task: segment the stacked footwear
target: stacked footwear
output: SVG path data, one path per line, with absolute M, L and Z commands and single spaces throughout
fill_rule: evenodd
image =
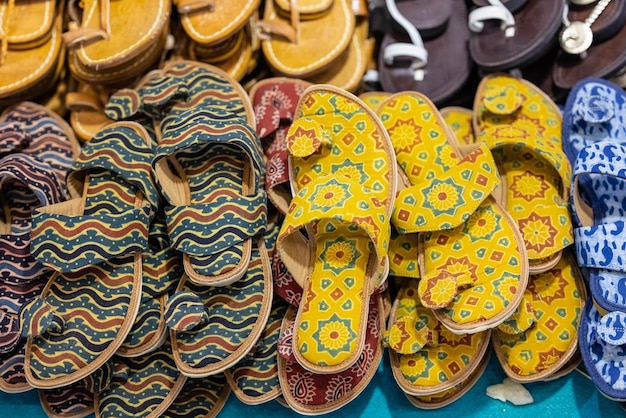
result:
M 626 316 L 625 282 L 623 262 L 624 246 L 622 242 L 624 188 L 625 152 L 622 119 L 626 111 L 624 106 L 625 92 L 618 86 L 602 79 L 588 78 L 577 83 L 570 93 L 564 111 L 563 139 L 565 151 L 574 165 L 574 176 L 571 190 L 576 250 L 579 265 L 583 267 L 589 283 L 590 297 L 582 314 L 579 338 L 581 354 L 590 377 L 603 395 L 620 402 L 626 400 L 625 369 L 624 357 L 626 342 L 624 338 L 624 320 Z

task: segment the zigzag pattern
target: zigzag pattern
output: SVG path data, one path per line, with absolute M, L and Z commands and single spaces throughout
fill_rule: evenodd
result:
M 228 286 L 222 287 L 216 287 L 198 286 L 189 281 L 179 290 L 192 292 L 199 296 L 205 306 L 210 307 L 209 313 L 210 319 L 207 323 L 197 327 L 187 332 L 180 332 L 176 334 L 176 346 L 182 362 L 188 366 L 197 369 L 216 367 L 220 362 L 227 362 L 232 355 L 242 346 L 253 343 L 259 335 L 252 335 L 253 328 L 260 320 L 265 320 L 259 317 L 267 291 L 262 262 L 259 252 L 255 245 L 252 251 L 251 260 L 246 274 L 239 280 Z
M 94 394 L 89 391 L 86 387 L 83 386 L 79 383 L 64 387 L 47 390 L 40 390 L 39 392 L 41 405 L 49 416 L 61 416 L 65 417 L 76 416 L 85 416 L 93 412 L 94 406 Z
M 279 297 L 274 297 L 273 306 L 264 331 L 256 345 L 246 357 L 235 366 L 226 372 L 231 386 L 236 396 L 246 403 L 254 404 L 268 401 L 280 394 L 277 359 L 278 353 L 278 343 L 282 321 L 289 305 Z
M 96 407 L 101 418 L 116 417 L 147 416 L 164 402 L 177 395 L 171 392 L 179 378 L 184 379 L 176 367 L 173 357 L 170 343 L 166 341 L 158 350 L 146 355 L 124 359 L 123 361 L 129 368 L 128 377 L 125 381 L 113 380 L 110 385 L 96 396 Z
M 219 374 L 200 379 L 188 379 L 180 393 L 174 402 L 162 416 L 164 418 L 204 418 L 209 416 L 215 417 L 223 407 L 228 397 L 229 391 L 229 387 L 226 383 L 226 379 L 223 374 Z

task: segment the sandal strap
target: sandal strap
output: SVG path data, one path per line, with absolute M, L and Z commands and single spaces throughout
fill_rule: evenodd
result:
M 439 332 L 435 329 L 430 329 L 424 321 L 419 318 L 416 311 L 414 315 L 396 317 L 389 331 L 386 330 L 383 344 L 399 354 L 414 354 L 426 347 L 433 347 L 438 345 L 439 337 Z M 395 334 L 395 338 L 390 337 Z
M 64 187 L 58 182 L 57 177 L 53 173 L 54 169 L 48 164 L 30 155 L 20 153 L 18 154 L 11 154 L 0 159 L 0 181 L 6 178 L 12 178 L 19 181 L 27 186 L 35 194 L 42 205 L 48 205 L 63 201 L 65 197 Z
M 48 333 L 54 335 L 59 335 L 62 331 L 65 324 L 63 318 L 55 311 L 54 307 L 43 299 L 38 297 L 32 300 L 23 306 L 19 313 L 20 328 L 23 337 L 36 337 Z
M 444 308 L 453 302 L 459 291 L 473 286 L 477 278 L 468 272 L 459 274 L 451 273 L 443 269 L 439 269 L 426 273 L 421 279 L 418 286 L 418 293 L 422 306 L 435 310 Z
M 338 180 L 330 175 L 325 175 L 317 181 L 313 181 L 304 186 L 292 200 L 289 211 L 283 223 L 278 239 L 278 249 L 285 252 L 286 238 L 295 232 L 308 226 L 324 220 L 341 221 L 354 225 L 366 233 L 373 243 L 379 266 L 386 266 L 391 230 L 389 220 L 383 203 L 372 197 L 370 191 L 357 182 L 346 179 Z M 379 274 L 373 289 L 377 288 L 386 278 Z
M 197 326 L 209 322 L 209 317 L 205 306 L 199 296 L 189 291 L 178 291 L 168 301 L 165 308 L 164 318 L 169 328 L 178 332 L 190 331 Z
M 611 346 L 622 346 L 626 345 L 626 313 L 618 311 L 614 311 L 602 316 L 597 326 L 596 332 L 598 339 Z
M 98 264 L 110 259 L 137 252 L 144 252 L 148 250 L 149 225 L 153 216 L 153 210 L 148 206 L 116 213 L 101 213 L 93 215 L 80 215 L 81 208 L 76 205 L 77 199 L 56 205 L 56 209 L 68 209 L 70 215 L 43 212 L 39 210 L 34 212 L 32 224 L 31 254 L 43 264 L 52 267 L 61 272 L 75 271 L 90 265 Z
M 412 59 L 411 69 L 415 71 L 414 76 L 416 80 L 424 80 L 424 75 L 423 68 L 428 64 L 428 52 L 425 47 L 419 31 L 398 9 L 396 4 L 396 0 L 385 0 L 387 10 L 394 21 L 403 28 L 410 38 L 411 43 L 397 43 L 389 45 L 383 52 L 384 61 L 388 65 L 393 65 L 395 58 L 402 57 L 407 57 Z
M 116 257 L 136 252 L 143 252 L 147 250 L 150 225 L 159 204 L 160 197 L 151 175 L 152 148 L 146 141 L 148 135 L 140 125 L 127 122 L 123 124 L 113 124 L 101 131 L 85 145 L 68 178 L 68 182 L 73 182 L 75 194 L 82 195 L 83 184 L 78 177 L 86 174 L 91 170 L 101 171 L 103 169 L 117 174 L 138 190 L 148 200 L 142 207 L 111 213 L 100 213 L 93 215 L 84 215 L 82 197 L 58 204 L 39 208 L 33 215 L 31 249 L 32 255 L 44 264 L 63 272 L 72 271 Z
M 216 108 L 204 108 L 200 109 L 191 109 L 173 117 L 164 119 L 161 126 L 163 135 L 161 139 L 153 162 L 153 166 L 157 172 L 164 169 L 167 164 L 165 158 L 179 151 L 211 144 L 227 144 L 235 146 L 244 152 L 248 158 L 254 171 L 254 186 L 251 191 L 252 195 L 259 193 L 263 189 L 262 180 L 264 176 L 263 158 L 260 144 L 253 128 L 248 125 L 247 121 L 227 110 Z M 177 193 L 163 189 L 163 193 L 168 201 L 175 206 L 185 203 L 174 201 Z
M 523 301 L 521 303 L 513 314 L 497 327 L 498 330 L 506 334 L 513 335 L 521 334 L 530 329 L 539 317 L 536 311 L 534 310 L 530 301 Z
M 471 151 L 456 165 L 445 173 L 445 178 L 427 179 L 422 183 L 415 184 L 399 192 L 394 203 L 394 211 L 392 217 L 392 222 L 399 232 L 403 234 L 456 228 L 468 219 L 480 205 L 495 189 L 500 183 L 498 171 L 494 160 L 487 146 L 482 143 L 471 147 Z M 450 192 L 456 196 L 457 202 L 453 207 L 446 209 L 441 209 L 431 203 L 439 200 L 439 195 L 443 195 L 445 199 L 450 199 Z M 428 212 L 421 208 L 428 208 L 433 216 L 423 216 Z
M 602 224 L 585 227 L 575 228 L 574 231 L 577 259 L 578 263 L 582 267 L 605 269 L 616 271 L 626 272 L 626 240 L 625 233 L 626 223 L 621 221 L 608 224 Z
M 259 189 L 255 196 L 242 196 L 223 199 L 221 198 L 214 202 L 180 206 L 170 206 L 165 208 L 171 247 L 183 253 L 198 256 L 205 256 L 217 254 L 229 248 L 242 243 L 250 238 L 264 233 L 267 222 L 266 195 L 264 189 Z
M 148 297 L 153 299 L 168 293 L 176 287 L 181 276 L 182 276 L 183 270 L 178 253 L 172 248 L 166 248 L 156 252 L 150 252 L 144 255 L 142 263 L 142 293 Z
M 501 21 L 501 29 L 505 31 L 505 37 L 509 38 L 515 36 L 515 18 L 509 9 L 499 0 L 488 0 L 490 5 L 479 7 L 471 11 L 468 16 L 468 25 L 471 31 L 476 32 L 482 32 L 484 25 L 484 21 L 489 20 L 497 20 Z
M 102 130 L 83 146 L 81 153 L 75 162 L 68 176 L 68 182 L 75 182 L 78 175 L 93 169 L 110 171 L 120 176 L 143 193 L 145 197 L 153 208 L 158 208 L 160 201 L 160 196 L 152 176 L 152 162 L 154 158 L 154 152 L 151 144 L 145 142 L 149 136 L 146 131 L 143 138 L 136 130 L 127 125 L 132 122 L 127 122 L 123 124 L 113 124 Z M 136 123 L 136 129 L 145 131 L 140 125 Z
M 563 189 L 566 189 L 571 183 L 572 176 L 567 158 L 560 145 L 556 145 L 551 141 L 543 136 L 536 128 L 530 124 L 525 124 L 514 123 L 506 125 L 490 127 L 481 132 L 476 138 L 476 142 L 482 142 L 486 143 L 493 153 L 497 153 L 497 148 L 507 145 L 519 146 L 531 151 L 543 158 L 556 170 L 561 179 Z
M 587 217 L 592 213 L 592 209 L 579 197 L 579 184 L 581 175 L 592 174 L 599 174 L 607 176 L 612 176 L 626 180 L 626 169 L 624 169 L 623 161 L 626 156 L 626 146 L 609 140 L 604 140 L 587 146 L 579 152 L 574 166 L 573 177 L 573 186 L 571 190 L 572 216 L 576 224 L 583 225 L 585 222 L 581 220 L 586 213 Z M 623 227 L 621 222 L 615 222 L 614 224 L 598 225 L 587 225 L 580 228 L 576 228 L 574 233 L 582 239 L 584 244 L 583 251 L 590 241 L 592 235 L 604 240 L 601 234 L 605 232 L 611 234 L 615 231 Z M 577 251 L 580 260 L 581 253 Z M 576 244 L 578 248 L 579 243 L 577 240 Z M 593 244 L 590 248 L 594 248 Z M 604 255 L 601 259 L 605 259 Z

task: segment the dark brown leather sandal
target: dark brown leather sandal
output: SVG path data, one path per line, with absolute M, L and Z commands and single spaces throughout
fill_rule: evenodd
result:
M 626 65 L 626 0 L 601 0 L 583 8 L 572 6 L 565 23 L 565 27 L 561 34 L 561 49 L 558 53 L 553 67 L 552 74 L 554 84 L 563 90 L 569 90 L 579 81 L 588 77 L 594 77 L 609 78 L 617 75 Z
M 564 4 L 562 0 L 485 0 L 475 3 L 488 5 L 473 9 L 468 16 L 468 22 L 471 32 L 469 46 L 470 53 L 474 61 L 480 68 L 490 71 L 500 71 L 525 66 L 537 60 L 547 53 L 556 40 L 563 16 Z
M 386 7 L 395 25 L 383 36 L 378 57 L 378 66 L 380 82 L 385 91 L 394 92 L 409 90 L 422 92 L 438 105 L 447 100 L 464 86 L 472 70 L 472 63 L 467 46 L 469 31 L 466 23 L 467 9 L 463 0 L 441 0 L 436 2 L 417 0 L 412 1 L 386 0 Z

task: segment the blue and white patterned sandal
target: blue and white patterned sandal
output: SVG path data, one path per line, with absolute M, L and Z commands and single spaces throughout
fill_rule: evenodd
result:
M 605 140 L 585 147 L 579 153 L 574 168 L 574 176 L 571 198 L 574 222 L 578 226 L 574 231 L 578 264 L 587 269 L 591 295 L 598 309 L 604 314 L 614 311 L 626 312 L 626 235 L 624 231 L 626 227 L 626 144 L 620 144 L 610 140 Z
M 615 311 L 603 316 L 598 311 L 590 299 L 588 300 L 582 315 L 579 333 L 579 344 L 585 366 L 592 380 L 601 393 L 611 399 L 619 401 L 626 401 L 626 312 Z
M 575 85 L 569 94 L 563 112 L 562 132 L 563 148 L 571 164 L 574 165 L 579 152 L 588 145 L 604 140 L 611 140 L 615 142 L 626 142 L 626 124 L 622 121 L 626 120 L 626 94 L 622 88 L 615 84 L 600 78 L 585 78 Z

